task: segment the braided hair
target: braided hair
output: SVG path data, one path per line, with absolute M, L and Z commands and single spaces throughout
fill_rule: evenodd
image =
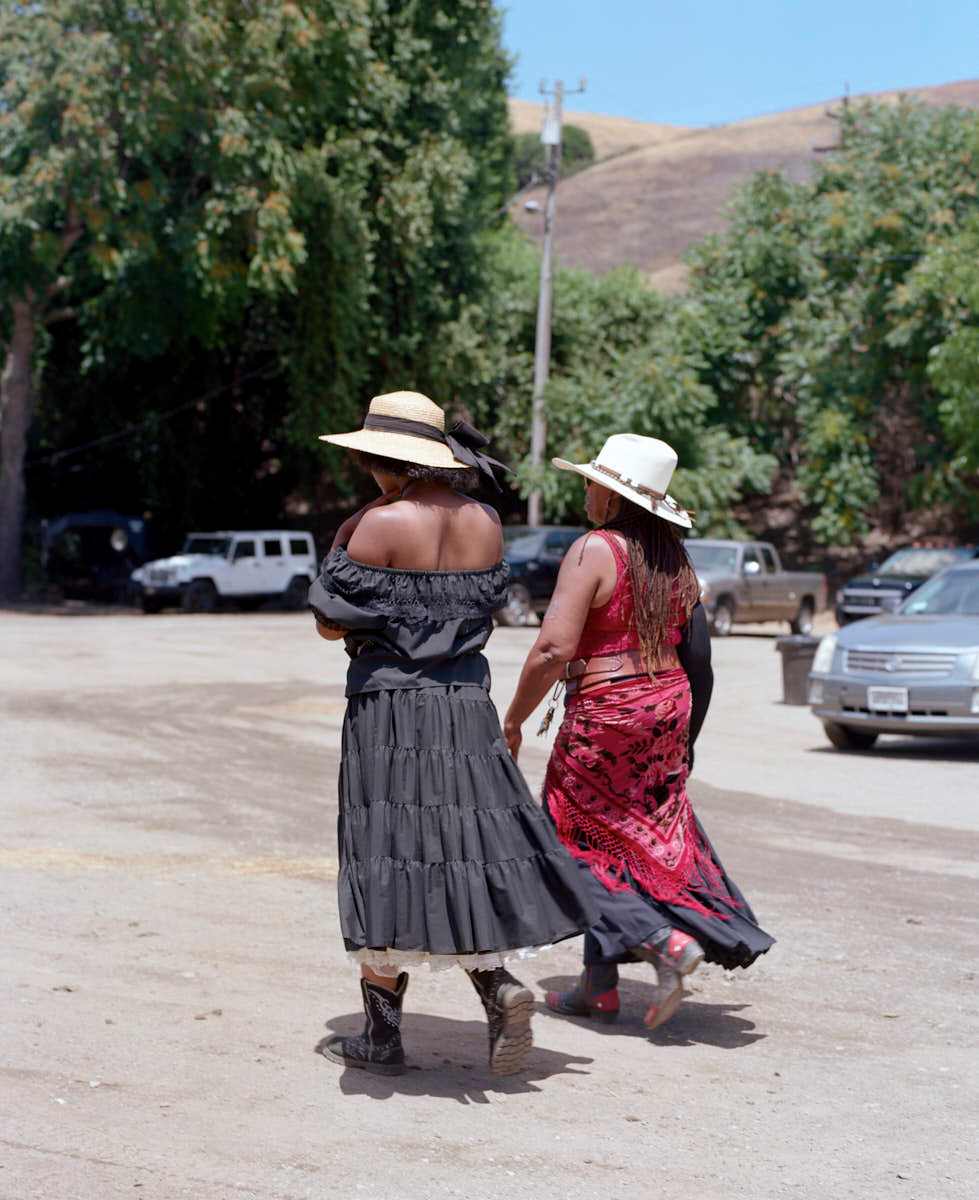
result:
M 627 546 L 629 574 L 634 600 L 635 621 L 643 660 L 648 669 L 655 662 L 671 630 L 688 619 L 699 598 L 699 583 L 676 526 L 624 498 L 617 516 L 601 527 L 623 535 Z

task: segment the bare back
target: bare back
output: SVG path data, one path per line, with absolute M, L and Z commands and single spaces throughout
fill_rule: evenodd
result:
M 437 571 L 482 570 L 493 566 L 502 559 L 502 533 L 499 518 L 492 508 L 441 485 L 420 485 L 404 497 L 367 513 L 357 527 L 347 547 L 350 557 L 360 562 L 406 570 Z

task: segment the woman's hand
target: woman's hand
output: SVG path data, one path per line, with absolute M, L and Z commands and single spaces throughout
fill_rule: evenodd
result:
M 503 735 L 512 758 L 516 762 L 518 758 L 522 742 L 522 728 L 520 724 L 512 720 L 509 716 L 504 720 L 503 731 Z
M 347 634 L 348 631 L 341 627 L 332 623 L 326 624 L 317 619 L 315 625 L 317 634 L 325 640 L 330 641 L 335 641 L 343 639 Z
M 400 498 L 402 492 L 398 489 L 392 489 L 371 501 L 345 520 L 338 529 L 331 546 L 331 552 L 339 546 L 347 544 L 364 516 L 373 509 L 389 504 Z

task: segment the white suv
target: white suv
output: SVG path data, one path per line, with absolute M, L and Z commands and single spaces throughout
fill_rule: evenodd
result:
M 306 607 L 308 589 L 318 570 L 313 539 L 311 533 L 279 530 L 200 533 L 189 534 L 180 553 L 169 558 L 148 562 L 134 571 L 130 577 L 138 591 L 142 610 L 147 613 L 157 613 L 167 606 L 182 605 L 185 611 L 198 612 L 215 611 L 221 598 L 228 597 L 245 604 L 273 597 L 281 598 L 289 608 L 299 610 Z

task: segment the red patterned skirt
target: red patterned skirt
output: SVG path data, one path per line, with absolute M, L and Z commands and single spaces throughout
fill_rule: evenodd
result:
M 585 863 L 610 892 L 639 889 L 663 904 L 680 906 L 700 915 L 727 919 L 722 910 L 739 907 L 696 820 L 687 794 L 690 691 L 686 673 L 679 668 L 650 677 L 607 684 L 571 696 L 554 746 L 545 781 L 544 800 L 563 843 L 572 855 Z

